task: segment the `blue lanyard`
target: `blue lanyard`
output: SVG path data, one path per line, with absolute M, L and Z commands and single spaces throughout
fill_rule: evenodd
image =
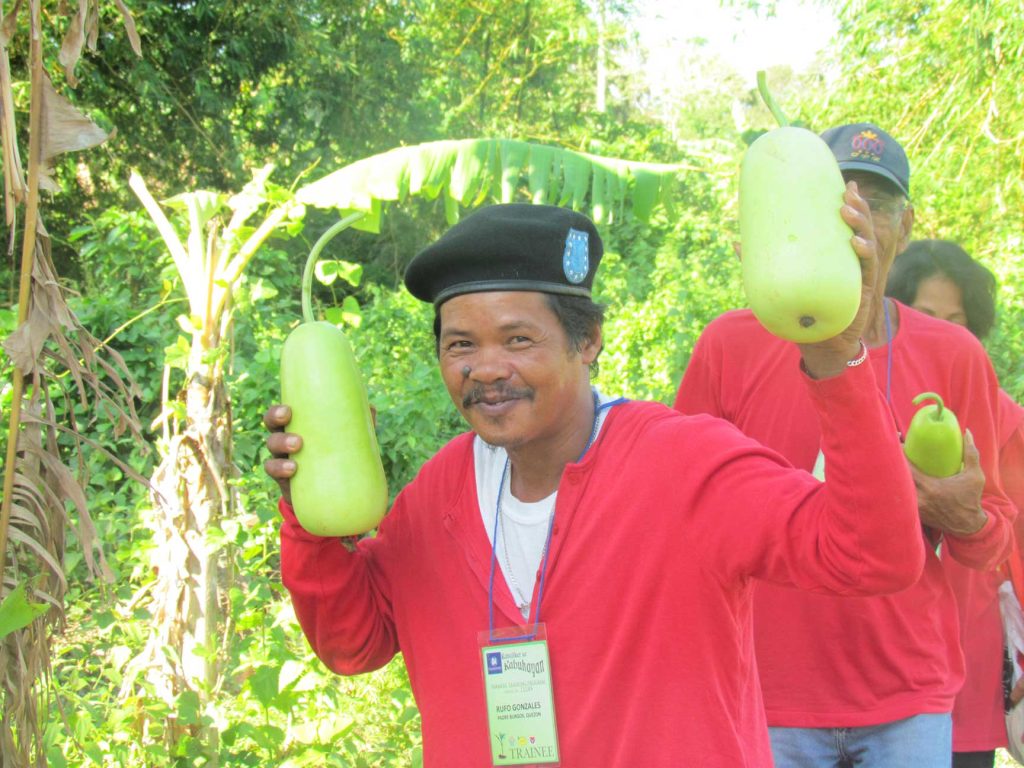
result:
M 494 583 L 497 559 L 496 554 L 501 497 L 511 462 L 507 457 L 499 484 L 495 511 L 495 520 L 493 529 L 489 584 L 489 636 L 491 642 L 497 642 L 494 632 Z M 553 509 L 550 518 L 543 553 L 533 630 L 520 636 L 501 638 L 501 642 L 533 640 L 537 635 L 537 629 L 540 622 L 540 614 L 555 514 Z M 601 404 L 596 391 L 593 391 L 594 405 L 594 416 L 591 434 L 583 450 L 575 463 L 579 463 L 587 453 L 597 436 L 599 421 L 599 416 L 601 412 L 625 401 L 625 398 L 620 398 Z
M 889 309 L 889 301 L 883 296 L 883 302 L 887 343 L 887 359 L 886 382 L 886 401 L 891 405 L 891 383 L 893 358 L 892 339 L 892 334 Z
M 886 388 L 886 401 L 896 429 L 897 435 L 901 443 L 904 441 L 904 435 L 900 425 L 900 421 L 892 402 L 892 396 L 891 389 L 893 366 L 893 341 L 888 299 L 883 298 L 887 345 Z

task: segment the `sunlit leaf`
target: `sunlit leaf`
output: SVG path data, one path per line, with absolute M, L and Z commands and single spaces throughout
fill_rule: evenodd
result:
M 25 586 L 22 582 L 0 602 L 0 640 L 12 633 L 26 627 L 37 618 L 45 613 L 50 608 L 47 604 L 32 603 L 27 600 Z
M 246 685 L 253 693 L 258 701 L 266 708 L 270 707 L 279 691 L 279 680 L 280 668 L 271 666 L 261 666 L 247 679 Z
M 314 267 L 314 273 L 317 279 L 324 285 L 331 285 L 336 279 L 340 278 L 352 286 L 357 287 L 361 281 L 363 268 L 361 264 L 340 260 L 328 260 L 320 259 Z
M 633 171 L 634 184 L 632 202 L 633 213 L 640 219 L 647 221 L 659 199 L 660 181 L 658 174 L 640 166 Z

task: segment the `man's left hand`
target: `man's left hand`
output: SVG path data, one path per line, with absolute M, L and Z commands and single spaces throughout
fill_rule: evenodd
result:
M 987 516 L 980 506 L 985 480 L 971 432 L 966 431 L 964 443 L 964 465 L 959 473 L 945 478 L 938 478 L 925 474 L 911 464 L 912 475 L 917 489 L 919 513 L 923 524 L 952 536 L 968 536 L 981 530 L 987 522 Z
M 878 246 L 869 207 L 858 191 L 856 182 L 851 181 L 846 184 L 840 215 L 853 232 L 850 243 L 861 267 L 861 299 L 857 314 L 849 326 L 837 336 L 820 342 L 799 344 L 805 369 L 812 378 L 821 379 L 838 375 L 846 370 L 848 362 L 859 354 L 867 322 L 877 297 L 884 300 L 880 295 L 876 296 L 879 261 Z

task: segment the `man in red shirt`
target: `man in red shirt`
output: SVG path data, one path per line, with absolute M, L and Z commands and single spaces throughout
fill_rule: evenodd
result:
M 935 479 L 914 470 L 923 539 L 927 542 L 926 565 L 921 578 L 909 589 L 890 595 L 843 599 L 772 583 L 758 583 L 754 600 L 755 649 L 776 766 L 783 768 L 822 766 L 870 766 L 874 768 L 949 768 L 952 706 L 964 676 L 964 662 L 958 640 L 957 606 L 936 552 L 983 571 L 995 567 L 1007 554 L 1014 510 L 991 478 L 996 478 L 998 384 L 985 352 L 973 336 L 884 297 L 886 277 L 896 255 L 907 246 L 914 214 L 909 201 L 909 165 L 902 147 L 879 127 L 863 123 L 833 128 L 823 134 L 848 182 L 853 180 L 870 207 L 879 252 L 879 271 L 864 333 L 880 395 L 890 411 L 889 430 L 904 435 L 915 409 L 910 400 L 923 391 L 937 392 L 967 429 L 963 471 L 949 478 Z M 737 310 L 715 319 L 702 333 L 680 386 L 674 406 L 685 414 L 708 413 L 729 420 L 749 436 L 782 454 L 795 466 L 832 480 L 832 467 L 821 451 L 821 437 L 811 405 L 792 377 L 793 346 L 767 333 L 748 310 Z
M 440 372 L 449 394 L 472 430 L 448 442 L 399 494 L 375 536 L 350 544 L 303 531 L 289 502 L 289 477 L 302 471 L 301 436 L 282 431 L 291 417 L 286 405 L 268 408 L 268 472 L 282 488 L 281 572 L 306 636 L 327 667 L 347 675 L 379 668 L 401 651 L 422 718 L 424 765 L 450 768 L 559 762 L 563 768 L 693 766 L 764 768 L 772 760 L 753 656 L 750 607 L 753 577 L 830 594 L 863 595 L 900 591 L 918 579 L 924 559 L 913 486 L 862 341 L 866 311 L 834 340 L 785 349 L 800 396 L 807 399 L 831 468 L 824 485 L 717 418 L 683 416 L 662 405 L 610 398 L 590 386 L 590 368 L 602 348 L 602 308 L 589 297 L 603 246 L 592 221 L 576 212 L 549 206 L 499 205 L 469 215 L 411 261 L 404 280 L 414 296 L 433 303 Z M 864 272 L 865 310 L 875 285 L 876 250 L 868 206 L 851 187 L 841 208 Z

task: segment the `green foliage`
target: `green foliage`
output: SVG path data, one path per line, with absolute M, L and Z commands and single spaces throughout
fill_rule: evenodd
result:
M 111 595 L 93 587 L 76 586 L 69 616 L 70 631 L 54 657 L 53 675 L 65 714 L 45 727 L 50 766 L 201 766 L 207 758 L 192 735 L 167 745 L 160 724 L 172 719 L 193 729 L 214 719 L 221 727 L 219 758 L 222 766 L 404 766 L 421 764 L 418 715 L 408 690 L 408 679 L 400 658 L 378 672 L 354 678 L 340 678 L 327 671 L 308 649 L 276 575 L 276 521 L 254 517 L 245 523 L 206 533 L 229 550 L 237 579 L 229 591 L 226 640 L 229 675 L 213 706 L 201 709 L 196 691 L 184 691 L 167 703 L 146 683 L 133 697 L 118 695 L 129 679 L 145 671 L 133 669 L 130 661 L 144 643 L 152 617 L 137 606 L 149 580 L 143 573 L 133 575 L 137 593 L 125 578 Z M 146 732 L 139 731 L 141 713 L 152 715 Z M 109 606 L 90 613 L 92 603 Z
M 26 587 L 23 582 L 17 586 L 0 601 L 0 641 L 3 641 L 6 636 L 31 624 L 33 620 L 48 610 L 47 604 L 31 602 L 26 596 Z
M 997 275 L 1000 282 L 1000 325 L 989 341 L 990 356 L 1006 388 L 1019 400 L 1024 394 L 1024 375 L 1020 362 L 1024 355 L 1024 298 L 1019 287 L 1024 279 L 1022 221 L 1024 201 L 1024 93 L 1019 86 L 1024 79 L 1024 21 L 1018 3 L 1008 0 L 979 3 L 956 0 L 925 4 L 910 0 L 847 0 L 839 4 L 842 25 L 836 53 L 839 79 L 807 93 L 810 113 L 819 115 L 821 126 L 866 120 L 877 122 L 903 143 L 911 160 L 911 191 L 916 211 L 914 236 L 956 240 Z
M 133 167 L 152 183 L 156 197 L 184 188 L 238 189 L 247 179 L 248 170 L 273 158 L 281 178 L 295 179 L 317 168 L 319 175 L 394 146 L 446 138 L 480 135 L 526 138 L 582 148 L 588 129 L 601 120 L 592 114 L 594 25 L 585 3 L 569 0 L 539 4 L 530 0 L 489 0 L 471 5 L 458 0 L 427 3 L 372 1 L 342 4 L 311 0 L 281 4 L 243 0 L 226 4 L 212 0 L 136 0 L 130 3 L 142 40 L 143 58 L 137 58 L 123 35 L 101 35 L 79 67 L 80 84 L 69 96 L 105 126 L 118 129 L 106 153 L 64 158 L 57 169 L 63 194 L 51 203 L 51 230 L 59 232 L 84 209 L 129 204 L 123 181 Z M 61 274 L 79 277 L 73 254 L 58 242 L 55 255 Z M 104 25 L 118 23 L 110 3 Z
M 184 310 L 184 301 L 176 287 L 178 278 L 161 240 L 144 212 L 112 208 L 80 216 L 78 225 L 70 231 L 67 241 L 77 249 L 83 276 L 80 286 L 82 299 L 72 302 L 72 308 L 86 327 L 123 357 L 140 384 L 143 421 L 154 418 L 159 411 L 160 359 L 152 354 L 150 342 L 173 323 L 173 318 Z
M 670 223 L 662 216 L 650 227 L 637 223 L 612 229 L 606 234 L 607 248 L 596 287 L 598 300 L 608 305 L 598 383 L 608 393 L 671 403 L 696 339 L 708 321 L 726 309 L 743 306 L 738 261 L 733 253 L 729 228 L 721 219 L 722 202 L 708 182 L 693 180 Z
M 548 136 L 570 137 L 581 114 L 593 109 L 592 75 L 596 37 L 593 19 L 588 16 L 586 5 L 578 0 L 552 0 L 541 4 L 527 0 L 485 0 L 475 3 L 443 2 L 417 4 L 404 25 L 392 30 L 405 62 L 418 62 L 422 73 L 414 106 L 420 108 L 438 138 L 449 136 L 508 135 L 510 126 L 515 126 L 517 136 L 540 138 Z

